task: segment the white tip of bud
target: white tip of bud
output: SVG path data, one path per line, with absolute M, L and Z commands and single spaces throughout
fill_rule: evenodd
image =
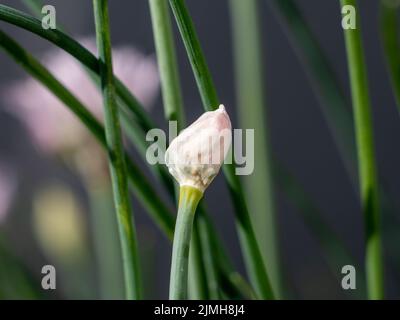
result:
M 165 160 L 170 172 L 181 186 L 185 185 L 194 187 L 203 192 L 209 185 L 218 173 L 231 145 L 232 135 L 231 123 L 224 106 L 220 105 L 218 109 L 210 112 L 206 112 L 193 123 L 179 134 L 171 143 L 165 154 Z

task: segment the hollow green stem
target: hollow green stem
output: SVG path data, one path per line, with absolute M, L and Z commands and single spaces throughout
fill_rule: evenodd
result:
M 190 63 L 192 67 L 199 90 L 200 95 L 204 106 L 208 111 L 216 109 L 219 105 L 219 100 L 205 59 L 197 35 L 196 35 L 193 23 L 185 4 L 183 0 L 170 0 L 170 5 L 172 9 L 185 46 Z
M 349 5 L 356 8 L 357 25 L 355 29 L 350 29 L 344 30 L 351 89 L 352 94 L 355 125 L 356 140 L 358 155 L 359 177 L 360 190 L 362 210 L 364 214 L 366 235 L 366 265 L 367 285 L 368 295 L 370 299 L 382 299 L 384 296 L 382 250 L 381 240 L 379 195 L 374 149 L 373 130 L 370 101 L 368 90 L 367 73 L 363 51 L 360 27 L 361 29 L 360 17 L 356 0 L 341 0 L 341 6 Z
M 399 26 L 397 18 L 398 14 L 399 4 L 396 4 L 392 1 L 380 0 L 380 12 L 381 32 L 381 36 L 383 44 L 383 47 L 386 58 L 388 70 L 389 72 L 398 110 L 400 115 L 400 58 L 399 54 L 400 50 L 398 26 Z
M 163 101 L 165 116 L 168 121 L 177 121 L 178 125 L 178 132 L 182 129 L 184 123 L 183 104 L 176 56 L 172 28 L 171 21 L 168 9 L 168 3 L 163 0 L 149 0 L 153 32 L 161 81 Z
M 122 251 L 125 282 L 126 299 L 141 299 L 138 253 L 135 227 L 134 225 L 129 197 L 124 151 L 119 119 L 119 113 L 116 102 L 116 96 L 112 64 L 111 42 L 109 26 L 108 5 L 108 0 L 93 0 L 93 4 L 95 16 L 96 35 L 100 61 L 100 71 L 103 96 L 105 127 L 107 146 L 109 158 L 109 164 L 114 196 L 114 201 L 117 217 Z
M 182 300 L 187 299 L 188 275 L 188 263 L 191 238 L 194 216 L 198 204 L 203 195 L 203 193 L 197 189 L 189 186 L 184 186 L 180 188 L 179 204 L 175 229 L 173 244 L 172 260 L 171 264 L 170 283 L 169 298 L 172 300 Z
M 235 172 L 235 164 L 225 164 L 223 169 L 234 204 L 236 218 L 238 231 L 246 265 L 252 284 L 261 298 L 270 299 L 274 297 L 268 276 L 263 262 L 263 258 L 260 251 L 250 219 L 242 187 L 239 179 Z M 189 13 L 183 0 L 170 0 L 170 5 L 174 14 L 183 41 L 187 52 L 203 103 L 203 107 L 207 110 L 215 110 L 219 105 L 219 100 L 197 36 Z

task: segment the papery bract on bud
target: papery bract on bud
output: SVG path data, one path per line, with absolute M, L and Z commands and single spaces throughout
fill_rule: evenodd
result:
M 217 110 L 205 113 L 201 116 L 192 124 L 181 132 L 171 143 L 165 154 L 165 160 L 170 172 L 182 187 L 185 185 L 194 187 L 203 192 L 213 180 L 218 173 L 231 145 L 232 135 L 231 123 L 228 114 L 222 104 Z

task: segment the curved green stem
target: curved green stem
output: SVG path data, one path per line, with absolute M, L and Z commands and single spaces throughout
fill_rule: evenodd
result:
M 170 283 L 169 298 L 172 300 L 180 300 L 187 299 L 188 271 L 188 263 L 191 238 L 194 216 L 198 204 L 204 193 L 190 186 L 182 186 L 180 190 L 179 204 L 175 229 L 173 244 L 172 260 L 171 264 Z
M 359 179 L 362 210 L 364 214 L 366 235 L 366 262 L 367 286 L 368 294 L 370 299 L 382 299 L 384 296 L 382 252 L 380 219 L 379 192 L 378 188 L 373 137 L 373 130 L 370 101 L 368 90 L 367 73 L 363 51 L 360 27 L 361 29 L 360 17 L 356 0 L 341 0 L 342 6 L 346 5 L 350 5 L 356 8 L 356 12 L 357 24 L 356 29 L 350 29 L 344 30 L 345 39 L 353 104 L 357 149 L 358 153 Z
M 250 219 L 242 187 L 239 178 L 235 173 L 235 164 L 225 164 L 223 169 L 234 204 L 237 227 L 247 269 L 252 283 L 260 297 L 267 299 L 271 299 L 274 297 L 268 276 L 264 265 L 263 260 Z M 219 105 L 219 100 L 208 68 L 196 33 L 191 19 L 189 13 L 183 0 L 170 0 L 170 5 L 172 9 L 193 70 L 198 87 L 203 103 L 205 110 L 215 110 Z
M 117 216 L 122 251 L 126 296 L 127 299 L 140 299 L 141 295 L 140 282 L 138 252 L 135 226 L 134 225 L 129 196 L 123 142 L 119 119 L 119 111 L 117 106 L 112 63 L 111 43 L 109 26 L 108 5 L 108 0 L 93 0 L 93 4 L 95 17 L 96 35 L 99 54 L 101 80 L 103 95 L 105 129 L 110 171 L 114 196 L 114 203 Z

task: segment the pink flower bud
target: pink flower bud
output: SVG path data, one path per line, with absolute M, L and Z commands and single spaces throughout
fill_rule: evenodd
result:
M 171 143 L 165 154 L 165 160 L 170 172 L 181 186 L 191 186 L 198 189 L 203 192 L 218 173 L 231 145 L 231 123 L 228 115 L 222 104 L 217 110 L 210 112 L 206 112 L 201 116 L 192 124 L 180 133 Z

